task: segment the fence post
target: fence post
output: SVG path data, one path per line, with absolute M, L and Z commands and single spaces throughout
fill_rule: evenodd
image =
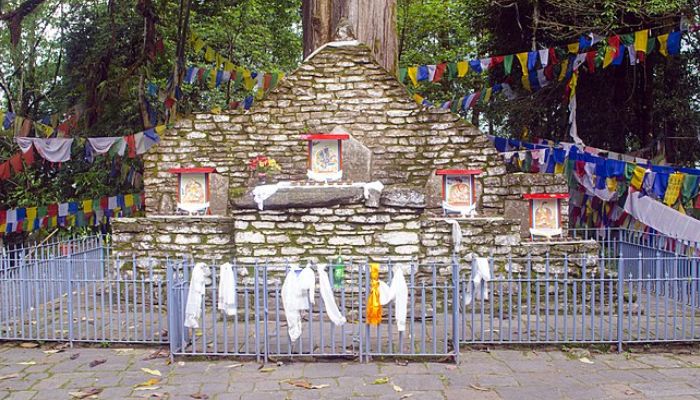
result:
M 617 336 L 617 341 L 618 353 L 621 353 L 623 350 L 622 346 L 623 344 L 623 314 L 624 292 L 624 259 L 621 253 L 620 254 L 618 272 L 618 297 L 618 311 Z
M 171 362 L 175 360 L 173 355 L 177 350 L 175 346 L 177 341 L 181 340 L 180 331 L 174 320 L 176 315 L 173 305 L 174 300 L 173 279 L 173 268 L 169 258 L 166 258 L 166 291 L 167 295 L 166 304 L 166 313 L 168 317 L 168 337 L 170 353 L 170 358 Z
M 73 327 L 73 273 L 72 256 L 69 254 L 66 259 L 67 265 L 67 274 L 66 278 L 67 282 L 67 291 L 68 297 L 67 301 L 68 315 L 68 337 L 70 346 L 73 347 L 74 336 Z
M 452 322 L 452 339 L 455 355 L 455 361 L 458 365 L 460 361 L 460 350 L 459 321 L 459 311 L 461 304 L 459 296 L 459 265 L 456 252 L 453 254 L 452 273 L 452 297 L 453 301 Z

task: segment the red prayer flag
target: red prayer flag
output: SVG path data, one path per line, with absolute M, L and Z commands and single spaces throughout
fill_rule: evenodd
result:
M 5 162 L 1 164 L 0 165 L 0 180 L 5 180 L 10 178 L 10 166 L 9 162 Z
M 105 196 L 100 198 L 100 205 L 101 209 L 106 210 L 108 209 L 108 197 Z
M 270 88 L 272 79 L 272 75 L 269 73 L 264 74 L 263 89 L 266 91 Z
M 165 100 L 164 105 L 167 109 L 169 109 L 173 107 L 175 103 L 175 99 L 174 99 L 171 97 L 170 97 Z
M 22 157 L 26 165 L 29 166 L 33 164 L 35 160 L 34 155 L 34 150 L 32 146 L 27 152 L 22 154 Z
M 125 136 L 125 140 L 127 144 L 128 148 L 128 157 L 131 158 L 136 158 L 136 149 L 135 136 L 132 134 L 133 135 L 129 135 Z
M 595 61 L 596 53 L 595 51 L 591 51 L 586 53 L 586 59 L 589 73 L 594 73 L 595 71 Z
M 20 173 L 23 169 L 22 160 L 22 156 L 21 152 L 14 154 L 9 160 L 9 163 L 12 169 L 15 173 Z
M 556 53 L 554 48 L 549 48 L 549 58 L 548 62 L 550 66 L 551 65 L 558 64 L 559 62 L 557 58 Z
M 6 210 L 0 210 L 0 224 L 1 224 L 5 223 L 6 219 Z
M 504 59 L 504 56 L 495 56 L 491 58 L 491 62 L 489 68 L 490 69 L 498 65 L 499 64 L 503 63 Z
M 436 66 L 435 73 L 434 75 L 433 82 L 437 82 L 441 80 L 447 65 L 446 63 L 442 63 L 437 65 Z
M 53 217 L 58 215 L 58 204 L 51 204 L 47 206 L 47 214 L 49 217 Z

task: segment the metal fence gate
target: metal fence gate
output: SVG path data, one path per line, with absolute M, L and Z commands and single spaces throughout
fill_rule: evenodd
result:
M 313 291 L 316 301 L 303 316 L 302 336 L 293 342 L 288 335 L 281 290 L 287 266 L 264 263 L 235 265 L 236 316 L 229 316 L 216 311 L 221 267 L 211 263 L 212 277 L 202 296 L 200 325 L 197 330 L 184 327 L 193 260 L 114 259 L 100 236 L 4 250 L 0 253 L 0 340 L 169 344 L 173 355 L 230 355 L 264 360 L 301 357 L 344 357 L 365 361 L 382 357 L 422 357 L 459 359 L 459 345 L 488 344 L 542 344 L 603 343 L 619 346 L 633 343 L 700 342 L 700 260 L 697 246 L 649 233 L 609 230 L 593 233 L 604 243 L 599 254 L 565 257 L 488 258 L 487 269 L 456 259 L 450 264 L 426 264 L 418 262 L 380 262 L 380 280 L 390 282 L 396 267 L 403 269 L 408 289 L 406 329 L 399 332 L 396 320 L 396 303 L 385 304 L 382 322 L 375 326 L 366 323 L 366 300 L 370 290 L 368 261 L 354 261 L 346 264 L 344 284 L 333 289 L 333 299 L 348 322 L 339 327 L 330 322 L 318 288 L 318 277 Z

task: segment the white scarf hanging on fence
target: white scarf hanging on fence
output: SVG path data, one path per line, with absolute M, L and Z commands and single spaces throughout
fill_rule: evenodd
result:
M 407 305 L 408 297 L 408 288 L 405 279 L 403 270 L 399 265 L 393 269 L 393 277 L 390 285 L 388 285 L 382 281 L 379 282 L 380 305 L 385 305 L 392 301 L 395 301 L 395 316 L 397 327 L 399 332 L 404 332 L 406 328 Z
M 455 254 L 459 254 L 461 250 L 462 234 L 461 228 L 458 221 L 451 219 L 446 219 L 445 222 L 452 225 L 452 234 L 453 250 Z
M 302 326 L 301 311 L 310 309 L 310 304 L 315 304 L 314 296 L 315 276 L 313 270 L 308 266 L 301 270 L 297 270 L 291 269 L 287 274 L 281 290 L 283 306 L 288 326 L 289 337 L 292 341 L 296 341 L 301 336 L 302 330 Z
M 464 259 L 471 264 L 472 268 L 471 277 L 470 281 L 473 282 L 473 289 L 472 289 L 472 285 L 468 285 L 465 301 L 465 305 L 471 304 L 473 298 L 488 300 L 489 298 L 488 283 L 491 279 L 491 274 L 488 259 L 483 257 L 479 257 L 473 253 L 469 253 Z M 476 297 L 472 291 L 476 291 Z M 471 260 L 476 260 L 475 263 Z
M 318 265 L 318 275 L 320 291 L 327 314 L 331 321 L 337 326 L 341 326 L 346 323 L 346 318 L 342 315 L 337 306 L 329 280 L 325 265 Z
M 202 302 L 208 278 L 211 274 L 209 267 L 203 263 L 196 263 L 192 271 L 186 305 L 184 326 L 190 328 L 199 329 L 199 320 L 201 316 L 202 306 Z
M 217 309 L 228 316 L 232 316 L 236 315 L 236 282 L 232 266 L 230 263 L 221 264 L 220 270 L 218 294 L 218 302 Z

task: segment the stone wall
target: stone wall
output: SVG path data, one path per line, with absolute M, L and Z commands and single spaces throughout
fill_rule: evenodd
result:
M 112 237 L 115 255 L 121 257 L 130 257 L 135 254 L 138 258 L 176 259 L 193 257 L 198 260 L 230 260 L 235 256 L 233 242 L 234 236 L 234 219 L 229 217 L 211 216 L 188 217 L 172 216 L 159 216 L 144 218 L 116 218 L 112 220 L 112 229 L 114 233 Z
M 151 214 L 170 214 L 175 200 L 176 178 L 167 172 L 169 168 L 207 166 L 214 167 L 229 179 L 232 197 L 239 195 L 247 189 L 250 173 L 245 169 L 248 158 L 263 153 L 276 159 L 283 167 L 279 180 L 306 180 L 307 142 L 299 137 L 307 132 L 329 132 L 338 126 L 342 127 L 371 152 L 371 180 L 378 180 L 387 186 L 403 186 L 439 193 L 440 180 L 435 177 L 436 169 L 453 168 L 480 169 L 485 172 L 478 177 L 479 209 L 488 214 L 499 215 L 503 212 L 503 198 L 497 194 L 507 169 L 486 136 L 449 111 L 420 108 L 397 80 L 375 63 L 369 49 L 363 45 L 345 47 L 326 47 L 281 82 L 266 99 L 255 104 L 249 112 L 234 111 L 223 115 L 197 114 L 191 119 L 181 119 L 174 128 L 164 133 L 161 142 L 145 156 L 145 185 L 147 210 Z M 428 207 L 439 207 L 439 202 L 433 201 Z
M 503 181 L 505 186 L 498 191 L 504 198 L 505 209 L 504 214 L 504 218 L 519 220 L 521 228 L 520 231 L 522 237 L 529 237 L 529 201 L 523 198 L 523 194 L 542 193 L 552 194 L 565 193 L 570 193 L 565 176 L 554 174 L 542 174 L 514 173 L 505 175 Z M 561 224 L 565 238 L 568 225 L 569 212 L 567 199 L 561 201 Z

